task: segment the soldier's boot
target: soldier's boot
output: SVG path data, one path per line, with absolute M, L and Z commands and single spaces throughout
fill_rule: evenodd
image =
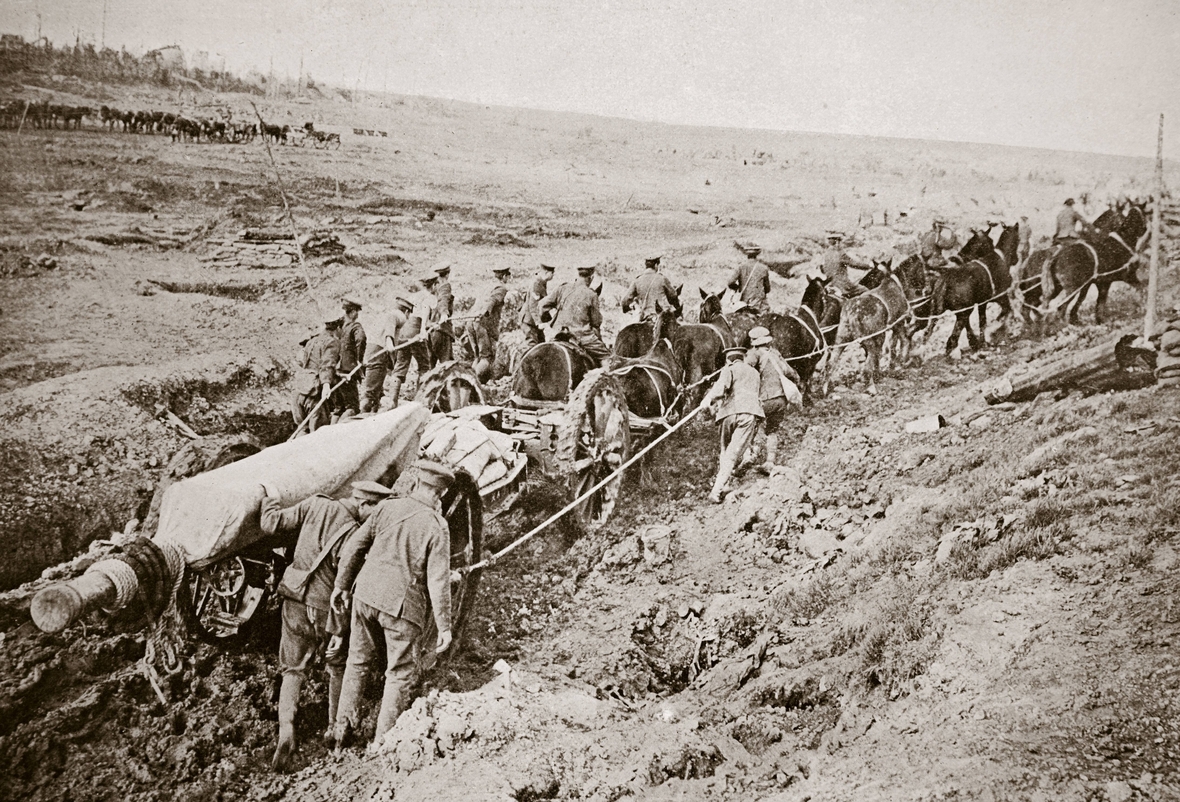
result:
M 323 736 L 324 745 L 328 749 L 333 749 L 336 745 L 336 723 L 343 680 L 343 667 L 329 667 L 327 671 L 328 677 L 328 724 Z
M 709 496 L 709 500 L 713 503 L 718 504 L 722 502 L 728 484 L 734 468 L 734 463 L 732 457 L 725 453 L 722 453 L 719 462 L 718 470 L 712 490 Z
M 769 475 L 774 469 L 776 465 L 778 444 L 778 433 L 766 434 L 765 451 L 765 461 L 762 466 L 762 470 Z
M 401 388 L 402 386 L 403 380 L 395 377 L 390 384 L 389 396 L 391 400 L 391 408 L 395 409 L 399 406 Z
M 335 749 L 338 753 L 352 745 L 354 741 L 356 726 L 359 719 L 359 708 L 367 678 L 367 669 L 353 670 L 346 669 L 342 678 L 337 711 L 334 725 Z
M 386 733 L 393 727 L 404 708 L 403 699 L 405 693 L 401 686 L 387 682 L 376 724 L 373 742 L 373 749 L 378 748 L 382 742 Z
M 295 721 L 302 681 L 300 676 L 293 674 L 285 674 L 282 679 L 278 707 L 278 742 L 272 762 L 272 769 L 277 772 L 288 772 L 291 768 L 291 761 L 296 751 Z

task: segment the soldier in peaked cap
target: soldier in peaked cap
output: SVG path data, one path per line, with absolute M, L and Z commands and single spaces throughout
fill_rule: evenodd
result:
M 431 268 L 435 276 L 434 282 L 426 287 L 435 297 L 434 307 L 431 312 L 429 322 L 435 329 L 428 334 L 428 347 L 430 359 L 430 367 L 452 359 L 454 334 L 452 320 L 454 308 L 454 298 L 449 278 L 451 273 L 452 263 L 448 261 L 443 261 L 436 264 Z
M 466 321 L 459 339 L 464 359 L 471 363 L 479 381 L 488 382 L 492 376 L 491 368 L 495 358 L 496 344 L 499 338 L 501 315 L 508 289 L 505 282 L 510 272 L 508 267 L 496 267 L 491 270 L 496 283 L 485 299 L 476 305 L 472 318 Z
M 548 284 L 555 272 L 555 266 L 541 263 L 527 291 L 521 310 L 519 321 L 521 330 L 529 347 L 544 341 L 544 333 L 541 327 L 542 323 L 540 305 L 548 293 Z
M 1093 231 L 1092 225 L 1074 207 L 1074 198 L 1068 198 L 1064 201 L 1062 209 L 1057 213 L 1055 232 L 1053 239 L 1054 244 L 1069 243 L 1078 239 L 1078 225 L 1084 234 L 1090 235 Z
M 931 229 L 924 233 L 920 239 L 919 246 L 919 253 L 928 268 L 935 269 L 946 265 L 946 260 L 943 252 L 947 249 L 956 247 L 958 242 L 946 219 L 936 216 L 932 221 Z
M 602 318 L 599 303 L 599 296 L 591 287 L 595 274 L 594 266 L 577 267 L 578 280 L 561 285 L 547 295 L 540 305 L 542 313 L 553 311 L 553 329 L 559 334 L 564 333 L 574 342 L 582 348 L 604 368 L 612 355 L 601 337 Z
M 722 369 L 716 382 L 704 397 L 702 404 L 715 409 L 714 416 L 719 429 L 721 450 L 717 474 L 709 498 L 712 503 L 720 503 L 728 490 L 729 480 L 752 441 L 764 412 L 759 400 L 760 376 L 758 370 L 742 361 L 747 351 L 742 347 L 732 347 L 725 350 L 726 365 Z
M 859 285 L 852 282 L 848 274 L 849 267 L 865 270 L 869 270 L 869 266 L 851 259 L 844 251 L 842 245 L 844 235 L 840 232 L 832 231 L 827 234 L 828 246 L 824 251 L 822 266 L 825 277 L 831 286 L 846 297 L 851 297 L 864 293 L 865 289 Z
M 651 255 L 645 259 L 645 269 L 632 283 L 622 301 L 622 308 L 625 313 L 629 313 L 633 306 L 638 306 L 639 322 L 653 321 L 663 310 L 681 312 L 681 303 L 676 289 L 666 277 L 659 272 L 662 255 Z
M 331 409 L 328 403 L 337 378 L 337 368 L 340 358 L 340 329 L 343 319 L 342 314 L 328 313 L 324 318 L 324 330 L 309 339 L 304 346 L 298 368 L 293 396 L 292 413 L 297 425 L 301 425 L 318 405 L 319 409 L 308 423 L 308 430 L 312 431 L 330 422 Z
M 744 357 L 746 362 L 760 373 L 759 400 L 764 410 L 764 417 L 755 435 L 752 451 L 754 455 L 763 454 L 765 458 L 760 467 L 763 472 L 770 473 L 776 463 L 778 440 L 778 430 L 785 416 L 788 404 L 786 381 L 798 388 L 800 379 L 796 371 L 790 366 L 773 345 L 773 337 L 767 328 L 759 326 L 750 330 L 749 335 L 751 347 Z
M 737 291 L 742 302 L 758 314 L 764 314 L 770 311 L 768 296 L 771 288 L 767 266 L 757 259 L 762 249 L 751 243 L 746 243 L 741 248 L 748 258 L 732 272 L 726 286 Z
M 362 308 L 360 303 L 347 297 L 342 300 L 344 319 L 339 337 L 340 353 L 338 372 L 343 377 L 352 376 L 337 389 L 333 399 L 332 422 L 357 414 L 361 410 L 359 389 L 363 380 L 363 366 L 366 350 L 366 334 L 358 319 L 358 315 Z M 362 365 L 359 370 L 353 370 Z
M 353 483 L 351 498 L 337 500 L 324 495 L 314 495 L 288 508 L 281 507 L 277 491 L 263 484 L 259 515 L 260 528 L 265 535 L 296 535 L 293 560 L 278 588 L 282 601 L 282 622 L 279 657 L 282 679 L 278 708 L 278 744 L 271 764 L 276 771 L 287 771 L 297 746 L 294 725 L 300 692 L 312 663 L 322 652 L 328 677 L 328 727 L 324 736 L 330 747 L 334 742 L 334 727 L 345 666 L 349 616 L 333 614 L 330 603 L 342 544 L 393 491 L 375 482 Z
M 349 537 L 340 556 L 340 567 L 331 596 L 333 609 L 341 612 L 352 602 L 352 628 L 335 733 L 337 749 L 348 745 L 359 721 L 359 705 L 369 669 L 377 659 L 378 649 L 385 648 L 387 668 L 384 691 L 373 743 L 378 743 L 408 705 L 414 677 L 414 649 L 432 611 L 438 634 L 435 651 L 442 654 L 451 644 L 450 552 L 449 531 L 440 508 L 440 500 L 455 476 L 447 466 L 424 459 L 414 463 L 418 478 L 408 496 L 383 501 L 365 524 Z
M 386 377 L 391 371 L 394 377 L 388 392 L 392 402 L 390 407 L 395 408 L 399 405 L 401 387 L 407 376 L 412 358 L 416 361 L 419 376 L 427 370 L 428 359 L 426 341 L 420 338 L 423 320 L 415 315 L 415 304 L 409 299 L 400 296 L 395 299 L 395 310 L 387 317 L 378 340 L 369 344 L 365 357 L 365 373 L 362 403 L 362 412 L 376 412 L 380 410 Z

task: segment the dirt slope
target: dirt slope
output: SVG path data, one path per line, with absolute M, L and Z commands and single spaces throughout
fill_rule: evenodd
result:
M 464 647 L 376 755 L 327 756 L 315 741 L 324 719 L 322 686 L 313 686 L 300 719 L 304 766 L 292 777 L 272 777 L 266 767 L 273 738 L 275 627 L 227 655 L 197 644 L 162 704 L 136 666 L 144 639 L 95 622 L 55 637 L 36 633 L 26 619 L 29 586 L 0 598 L 0 758 L 7 799 L 324 799 L 374 798 L 929 799 L 1167 799 L 1180 797 L 1175 534 L 1180 526 L 1174 456 L 1180 419 L 1175 392 L 1148 390 L 1114 396 L 1048 398 L 984 415 L 977 385 L 1019 362 L 1108 337 L 1139 315 L 1138 294 L 1123 285 L 1112 291 L 1113 324 L 1033 342 L 1001 331 L 985 357 L 943 361 L 944 322 L 920 351 L 924 365 L 890 371 L 876 398 L 861 394 L 850 355 L 835 394 L 790 420 L 781 475 L 745 478 L 737 496 L 718 508 L 702 501 L 715 463 L 714 432 L 703 424 L 670 441 L 643 484 L 629 483 L 615 521 L 591 539 L 559 527 L 487 574 Z M 139 517 L 167 458 L 184 442 L 167 409 L 203 434 L 250 431 L 273 443 L 289 432 L 285 393 L 289 353 L 317 316 L 306 280 L 326 303 L 346 293 L 363 297 L 362 323 L 372 332 L 420 267 L 449 256 L 461 306 L 480 296 L 492 265 L 510 265 L 521 283 L 538 261 L 597 262 L 606 277 L 607 331 L 625 322 L 617 304 L 643 254 L 659 248 L 688 299 L 719 288 L 738 259 L 733 240 L 758 239 L 772 260 L 810 258 L 825 227 L 847 227 L 862 258 L 904 243 L 938 210 L 965 227 L 993 213 L 1028 213 L 1042 232 L 1062 195 L 1143 187 L 1142 161 L 962 145 L 679 128 L 404 98 L 369 107 L 327 102 L 263 106 L 267 118 L 344 130 L 340 152 L 281 147 L 275 153 L 300 229 L 332 232 L 346 250 L 301 268 L 227 265 L 216 254 L 243 229 L 285 226 L 269 160 L 262 146 L 193 144 L 94 130 L 1 132 L 0 353 L 3 586 L 11 587 Z M 490 533 L 505 540 L 542 518 L 553 500 L 538 490 Z M 673 531 L 670 561 L 645 560 L 641 536 Z M 905 422 L 938 411 L 954 424 L 938 433 L 905 435 Z M 774 276 L 774 308 L 796 305 L 803 282 Z M 105 102 L 172 109 L 174 97 L 139 92 Z M 358 125 L 390 131 L 389 141 L 347 134 Z M 244 98 L 220 99 L 242 114 Z

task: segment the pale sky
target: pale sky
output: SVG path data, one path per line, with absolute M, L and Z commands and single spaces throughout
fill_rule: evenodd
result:
M 223 55 L 232 70 L 252 68 L 295 76 L 302 56 L 305 71 L 322 83 L 497 104 L 566 110 L 676 123 L 968 141 L 1153 156 L 1159 112 L 1168 114 L 1167 156 L 1180 157 L 1180 0 L 995 0 L 986 3 L 961 0 L 782 0 L 753 3 L 687 0 L 106 0 L 106 45 L 140 51 L 167 44 Z M 0 0 L 0 30 L 35 36 L 39 11 L 42 32 L 56 43 L 101 40 L 104 0 Z

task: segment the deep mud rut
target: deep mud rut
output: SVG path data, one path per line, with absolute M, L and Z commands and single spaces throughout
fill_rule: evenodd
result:
M 28 622 L 29 584 L 0 597 L 0 800 L 415 799 L 1167 799 L 1180 798 L 1180 689 L 1176 453 L 1180 406 L 1174 390 L 1053 398 L 985 412 L 977 385 L 1016 364 L 1130 329 L 1142 306 L 1132 290 L 1112 293 L 1113 325 L 1066 330 L 1040 342 L 997 335 L 994 349 L 950 363 L 941 357 L 944 326 L 922 350 L 924 364 L 888 370 L 876 397 L 863 394 L 848 356 L 837 392 L 789 420 L 776 476 L 746 475 L 735 495 L 717 508 L 704 502 L 716 459 L 715 433 L 703 422 L 672 438 L 645 469 L 629 476 L 615 519 L 591 537 L 559 525 L 486 573 L 460 649 L 425 681 L 424 694 L 375 754 L 328 755 L 318 741 L 325 719 L 323 682 L 312 680 L 297 723 L 302 744 L 296 773 L 277 777 L 267 768 L 275 734 L 277 616 L 267 616 L 244 644 L 224 649 L 189 641 L 184 671 L 166 681 L 162 702 L 136 663 L 145 651 L 143 631 L 96 620 L 49 637 Z M 157 138 L 82 133 L 6 140 L 0 174 L 5 337 L 0 352 L 0 542 L 7 548 L 0 584 L 9 588 L 142 518 L 168 458 L 187 441 L 165 414 L 170 411 L 205 436 L 248 433 L 269 444 L 290 433 L 285 393 L 289 350 L 314 317 L 301 270 L 213 266 L 201 239 L 284 223 L 260 148 L 169 147 Z M 400 150 L 348 146 L 333 154 L 279 149 L 300 225 L 337 231 L 349 244 L 343 259 L 314 262 L 311 277 L 322 295 L 363 294 L 371 333 L 417 265 L 454 253 L 461 308 L 487 287 L 486 267 L 510 264 L 519 282 L 542 255 L 567 263 L 598 262 L 607 279 L 608 333 L 623 320 L 616 307 L 634 263 L 656 240 L 673 244 L 668 271 L 690 297 L 721 285 L 734 260 L 732 240 L 749 237 L 791 256 L 835 215 L 859 220 L 864 206 L 924 204 L 974 220 L 980 200 L 1048 210 L 1067 179 L 1086 186 L 1132 170 L 1131 162 L 1057 154 L 891 151 L 845 164 L 850 141 L 832 158 L 815 142 L 773 170 L 748 167 L 699 131 L 634 135 L 631 125 L 606 121 L 589 133 L 571 122 L 410 102 L 397 109 Z M 534 486 L 522 506 L 490 524 L 488 536 L 503 543 L 542 519 L 558 499 Z M 191 246 L 103 245 L 161 225 L 202 232 Z M 913 235 L 910 221 L 862 229 L 863 254 Z M 935 433 L 905 434 L 904 423 L 940 412 L 952 425 Z M 798 300 L 802 282 L 773 278 L 776 309 Z M 1036 180 L 1010 166 L 1016 158 L 1036 161 Z

